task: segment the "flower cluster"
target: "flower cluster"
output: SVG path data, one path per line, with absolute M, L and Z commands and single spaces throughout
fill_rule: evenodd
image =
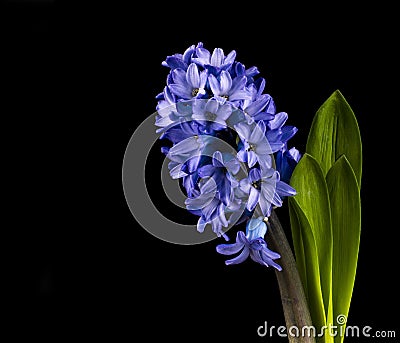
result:
M 246 68 L 242 63 L 235 61 L 236 54 L 235 50 L 225 55 L 222 49 L 216 48 L 212 53 L 205 48 L 201 42 L 190 47 L 183 53 L 167 57 L 163 64 L 170 69 L 164 91 L 157 96 L 158 101 L 156 121 L 157 131 L 166 143 L 162 150 L 170 161 L 169 166 L 171 178 L 180 179 L 187 196 L 185 204 L 188 210 L 199 217 L 197 228 L 201 233 L 208 224 L 218 236 L 222 236 L 227 240 L 226 229 L 247 220 L 246 233 L 238 231 L 236 243 L 219 245 L 216 250 L 222 254 L 233 254 L 241 251 L 240 256 L 225 262 L 229 264 L 240 263 L 250 256 L 255 262 L 281 269 L 274 261 L 280 255 L 269 250 L 263 238 L 268 228 L 263 219 L 269 216 L 273 207 L 281 207 L 283 197 L 294 195 L 295 191 L 288 183 L 292 172 L 301 155 L 295 148 L 288 149 L 287 142 L 297 132 L 296 128 L 285 124 L 288 117 L 284 112 L 277 113 L 272 97 L 264 92 L 265 80 L 258 76 L 259 72 L 256 67 Z M 251 219 L 254 214 L 258 215 L 257 219 Z

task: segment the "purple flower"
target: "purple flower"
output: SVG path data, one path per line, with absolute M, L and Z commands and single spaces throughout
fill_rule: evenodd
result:
M 272 98 L 269 94 L 263 94 L 265 86 L 265 81 L 262 77 L 255 82 L 249 85 L 247 89 L 251 95 L 251 99 L 247 99 L 243 101 L 242 106 L 244 112 L 258 122 L 260 120 L 269 121 L 273 119 L 276 111 L 274 102 Z
M 249 99 L 251 97 L 249 93 L 245 88 L 246 82 L 246 76 L 237 77 L 232 80 L 231 76 L 228 72 L 223 70 L 218 77 L 218 78 L 212 74 L 209 75 L 208 78 L 211 90 L 215 98 L 222 103 L 228 101 L 233 103 L 237 102 L 241 100 Z
M 252 238 L 248 235 L 246 236 L 243 231 L 239 231 L 236 238 L 236 242 L 232 244 L 221 244 L 216 247 L 217 252 L 224 255 L 232 255 L 240 252 L 239 255 L 232 259 L 224 261 L 226 265 L 238 264 L 244 262 L 249 256 L 254 261 L 262 265 L 269 267 L 273 267 L 280 271 L 283 269 L 273 260 L 279 259 L 281 256 L 277 253 L 270 250 L 262 237 Z M 248 226 L 256 225 L 262 228 L 257 230 L 264 231 L 264 235 L 267 230 L 265 222 L 261 222 L 257 219 L 253 222 L 253 219 L 248 222 Z
M 210 144 L 210 140 L 211 136 L 203 135 L 199 136 L 196 136 L 185 139 L 172 146 L 168 151 L 167 158 L 169 158 L 173 163 L 169 165 L 170 173 L 171 177 L 175 179 L 183 177 L 197 169 L 202 156 L 203 151 L 208 144 Z
M 265 133 L 266 127 L 263 121 L 261 121 L 256 124 L 250 125 L 248 123 L 244 122 L 237 124 L 234 126 L 243 144 L 237 156 L 240 161 L 248 163 L 248 165 L 251 169 L 257 162 L 264 163 L 270 160 L 269 154 L 271 154 L 270 142 L 267 139 Z
M 217 131 L 225 128 L 227 125 L 226 121 L 230 116 L 232 112 L 232 106 L 228 103 L 220 104 L 217 100 L 213 99 L 207 100 L 196 100 L 193 105 L 193 112 L 192 119 L 202 122 L 207 125 L 208 130 Z M 206 121 L 209 123 L 204 123 Z
M 279 255 L 269 250 L 263 238 L 268 226 L 260 219 L 249 219 L 256 212 L 268 217 L 273 206 L 281 206 L 283 198 L 295 194 L 295 190 L 287 184 L 301 154 L 295 149 L 287 150 L 287 142 L 297 131 L 296 127 L 286 125 L 287 113 L 277 113 L 273 98 L 265 92 L 265 79 L 258 77 L 259 72 L 256 67 L 246 68 L 242 63 L 235 61 L 236 55 L 235 50 L 226 55 L 222 49 L 216 48 L 211 54 L 201 43 L 189 47 L 184 53 L 168 56 L 162 64 L 171 69 L 167 77 L 166 86 L 158 96 L 156 127 L 162 138 L 172 143 L 162 147 L 162 151 L 170 161 L 168 165 L 171 177 L 179 179 L 186 192 L 187 198 L 185 202 L 187 210 L 200 217 L 197 224 L 197 231 L 202 232 L 208 224 L 217 235 L 227 237 L 222 229 L 247 220 L 246 235 L 239 233 L 235 244 L 219 246 L 218 251 L 228 254 L 236 252 L 241 254 L 234 259 L 227 261 L 228 264 L 238 263 L 250 256 L 255 262 L 281 269 L 274 261 Z M 222 153 L 223 143 L 234 147 L 235 154 Z M 248 175 L 239 173 L 240 168 L 243 172 L 250 170 Z M 276 164 L 272 163 L 275 154 Z
M 223 236 L 228 240 L 222 230 L 222 227 L 227 227 L 228 223 L 225 216 L 224 205 L 219 198 L 216 180 L 212 177 L 200 180 L 199 191 L 193 191 L 193 196 L 186 199 L 185 203 L 188 210 L 193 211 L 199 211 L 201 215 L 197 225 L 197 229 L 199 232 L 203 232 L 206 225 L 211 223 L 212 229 L 218 236 Z
M 295 168 L 301 157 L 300 152 L 294 147 L 289 150 L 285 149 L 277 152 L 275 161 L 277 170 L 280 174 L 280 179 L 285 182 L 289 183 L 292 174 Z
M 234 66 L 233 66 L 230 71 L 233 77 L 234 76 L 246 76 L 247 80 L 247 85 L 250 85 L 254 83 L 254 77 L 258 75 L 259 73 L 258 68 L 254 66 L 247 69 L 245 67 L 242 63 L 238 62 L 236 62 Z
M 210 177 L 213 178 L 217 186 L 219 194 L 219 197 L 224 204 L 224 205 L 228 206 L 230 202 L 231 198 L 232 190 L 231 180 L 233 179 L 233 175 L 237 174 L 240 168 L 239 162 L 236 157 L 228 153 L 223 154 L 219 151 L 216 151 L 213 155 L 212 160 L 212 164 L 208 164 L 198 169 L 198 175 L 202 178 Z
M 187 71 L 179 68 L 172 70 L 172 82 L 168 86 L 171 92 L 179 99 L 189 100 L 195 98 L 201 98 L 206 94 L 205 87 L 207 80 L 208 71 L 199 71 L 197 65 L 194 63 L 192 63 L 188 66 Z
M 279 173 L 275 170 L 271 168 L 269 169 L 264 169 L 260 170 L 256 168 L 250 170 L 248 177 L 241 180 L 239 185 L 240 189 L 248 195 L 248 200 L 246 208 L 251 212 L 259 205 L 262 214 L 267 217 L 270 216 L 272 204 L 279 207 L 282 206 L 282 202 L 281 195 L 284 196 L 292 195 L 296 194 L 295 190 L 290 186 L 279 180 Z
M 218 48 L 214 49 L 212 54 L 206 49 L 201 46 L 196 49 L 196 53 L 197 57 L 192 59 L 194 62 L 208 70 L 211 74 L 218 75 L 220 71 L 225 70 L 231 67 L 236 57 L 236 51 L 231 51 L 226 57 L 222 49 Z
M 179 142 L 188 138 L 198 136 L 204 134 L 206 130 L 204 124 L 194 121 L 180 121 L 178 124 L 171 126 L 161 135 L 160 139 L 167 139 L 171 141 L 171 142 L 175 144 Z
M 192 45 L 185 51 L 183 55 L 181 54 L 175 54 L 171 56 L 168 56 L 165 61 L 162 62 L 162 65 L 170 68 L 173 70 L 178 68 L 182 69 L 186 71 L 189 65 L 192 61 L 193 56 L 195 55 L 196 49 L 195 45 Z M 198 43 L 197 48 L 201 48 L 203 45 L 202 43 Z
M 285 123 L 288 117 L 287 113 L 281 112 L 275 115 L 274 119 L 267 123 L 268 130 L 266 134 L 267 138 L 271 145 L 273 152 L 276 152 L 283 149 L 285 147 L 288 140 L 293 137 L 298 130 L 295 126 L 284 126 Z M 273 142 L 273 144 L 270 143 Z
M 163 93 L 160 93 L 157 97 L 159 100 L 158 104 L 156 108 L 157 112 L 156 122 L 155 125 L 162 128 L 172 124 L 174 120 L 171 120 L 170 116 L 176 109 L 176 99 L 174 95 L 170 91 L 168 87 L 164 87 Z

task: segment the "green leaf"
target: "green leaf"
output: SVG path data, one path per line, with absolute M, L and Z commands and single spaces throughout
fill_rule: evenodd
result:
M 326 175 L 331 167 L 340 156 L 344 154 L 348 159 L 355 173 L 359 187 L 361 183 L 362 165 L 362 149 L 360 132 L 356 118 L 351 108 L 339 90 L 336 90 L 321 106 L 314 117 L 307 141 L 306 152 L 314 157 L 321 165 L 324 175 Z
M 296 261 L 309 307 L 313 324 L 319 331 L 321 327 L 326 325 L 326 318 L 320 280 L 320 274 L 317 249 L 314 236 L 309 222 L 306 216 L 300 207 L 296 199 L 292 197 L 288 200 L 291 225 Z M 322 338 L 318 341 L 325 342 Z
M 299 207 L 303 212 L 309 223 L 314 239 L 317 253 L 321 287 L 325 313 L 329 322 L 330 322 L 332 311 L 332 291 L 331 287 L 332 281 L 332 249 L 333 245 L 331 221 L 329 199 L 326 181 L 320 165 L 313 157 L 306 153 L 299 162 L 294 171 L 290 182 L 297 192 L 295 198 Z M 311 287 L 307 281 L 307 290 Z M 304 235 L 302 237 L 304 245 Z
M 349 162 L 345 156 L 341 156 L 332 167 L 329 171 L 326 177 L 330 199 L 333 233 L 333 275 L 332 273 L 333 315 L 335 320 L 341 315 L 348 316 L 349 309 L 354 285 L 360 240 L 361 224 L 361 206 L 359 189 L 354 172 Z M 335 343 L 341 343 L 344 337 L 335 336 Z

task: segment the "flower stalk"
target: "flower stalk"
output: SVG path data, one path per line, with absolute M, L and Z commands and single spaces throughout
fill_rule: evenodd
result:
M 279 252 L 281 256 L 279 262 L 283 271 L 275 271 L 279 286 L 284 315 L 287 329 L 288 337 L 290 343 L 315 343 L 315 337 L 307 337 L 307 335 L 302 336 L 302 328 L 307 326 L 310 327 L 312 322 L 307 301 L 304 290 L 292 251 L 281 224 L 274 210 L 268 219 L 269 233 L 267 236 L 272 249 Z M 299 338 L 289 334 L 293 331 L 295 333 L 299 332 Z M 291 327 L 298 328 L 290 331 Z

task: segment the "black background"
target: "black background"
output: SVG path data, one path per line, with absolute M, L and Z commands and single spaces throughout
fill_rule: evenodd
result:
M 399 330 L 395 318 L 390 313 L 397 300 L 396 202 L 392 200 L 398 189 L 396 182 L 397 110 L 391 90 L 396 88 L 393 27 L 390 8 L 363 8 L 353 12 L 346 8 L 292 8 L 276 9 L 268 5 L 265 9 L 249 4 L 239 6 L 216 4 L 182 6 L 175 4 L 137 8 L 126 6 L 99 5 L 95 8 L 64 8 L 57 2 L 8 2 L 2 14 L 7 90 L 4 97 L 12 103 L 11 117 L 17 121 L 17 141 L 24 145 L 23 161 L 29 165 L 28 191 L 30 229 L 21 229 L 20 239 L 27 243 L 29 254 L 22 255 L 23 285 L 16 285 L 22 297 L 29 295 L 19 312 L 33 336 L 53 340 L 59 337 L 102 338 L 140 340 L 164 340 L 191 341 L 195 339 L 229 341 L 244 337 L 248 342 L 268 340 L 285 342 L 284 338 L 258 338 L 255 331 L 266 319 L 270 325 L 285 325 L 274 271 L 249 262 L 231 268 L 224 265 L 224 258 L 215 252 L 215 241 L 199 246 L 177 246 L 156 239 L 138 226 L 125 203 L 121 181 L 121 168 L 125 148 L 136 127 L 156 108 L 155 96 L 164 86 L 167 70 L 161 64 L 165 57 L 184 50 L 190 45 L 202 41 L 209 50 L 220 47 L 226 52 L 237 50 L 237 59 L 248 67 L 256 65 L 267 82 L 266 91 L 273 96 L 278 110 L 289 113 L 289 124 L 297 126 L 300 130 L 291 143 L 303 152 L 313 115 L 328 96 L 337 88 L 345 96 L 357 116 L 363 141 L 362 218 L 363 223 L 358 268 L 349 321 L 353 325 L 370 325 L 376 330 Z M 152 152 L 146 176 L 156 205 L 173 219 L 191 220 L 185 211 L 174 209 L 160 191 L 159 170 L 162 159 L 157 146 Z M 287 208 L 277 211 L 284 225 L 288 228 Z

